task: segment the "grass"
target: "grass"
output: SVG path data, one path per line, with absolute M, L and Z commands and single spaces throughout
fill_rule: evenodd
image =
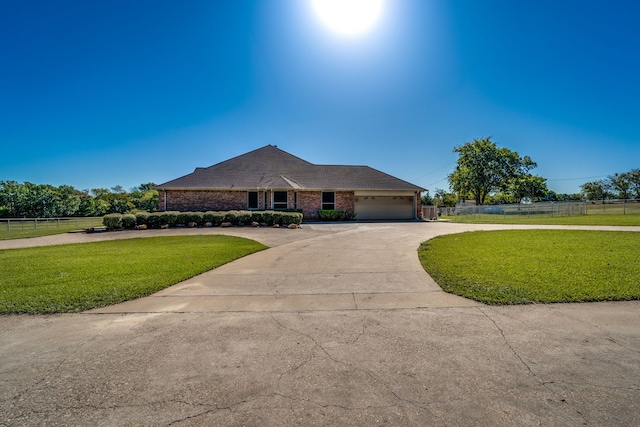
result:
M 147 295 L 244 256 L 265 249 L 264 245 L 254 241 L 237 237 L 217 236 L 192 236 L 145 238 L 21 249 L 0 250 L 0 314 L 28 313 L 33 314 L 75 312 L 118 303 Z
M 7 219 L 0 219 L 0 240 L 5 240 L 46 236 L 65 233 L 70 231 L 86 229 L 85 228 L 102 226 L 102 218 L 78 217 L 79 218 L 57 219 L 48 220 L 44 219 L 36 221 L 30 220 L 11 220 L 9 223 Z
M 442 219 L 447 219 L 455 222 L 464 223 L 499 224 L 529 224 L 552 225 L 584 225 L 607 226 L 640 226 L 640 215 L 636 214 L 593 214 L 570 216 L 559 216 L 553 217 L 549 216 L 521 215 L 477 214 L 479 215 L 457 216 L 443 216 Z
M 438 237 L 423 243 L 419 249 L 419 258 L 424 268 L 445 291 L 489 304 L 511 304 L 629 300 L 640 299 L 640 234 L 628 232 L 557 230 L 511 230 L 507 231 L 473 232 Z

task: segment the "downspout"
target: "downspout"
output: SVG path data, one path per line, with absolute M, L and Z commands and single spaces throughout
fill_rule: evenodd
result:
M 167 201 L 166 190 L 163 189 L 163 194 L 164 198 L 163 196 L 164 202 L 163 211 L 167 212 Z

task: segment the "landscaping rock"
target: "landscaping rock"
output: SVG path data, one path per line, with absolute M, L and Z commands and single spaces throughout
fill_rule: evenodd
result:
M 258 227 L 261 225 L 257 222 L 252 222 L 251 225 L 253 227 Z
M 189 228 L 192 228 L 197 227 L 197 223 L 195 222 L 190 222 L 187 224 Z
M 145 230 L 147 229 L 147 225 L 145 224 L 139 224 L 141 225 L 136 225 L 135 228 L 137 230 Z
M 169 227 L 169 225 L 167 224 L 163 224 L 159 227 L 162 229 L 168 229 Z
M 211 222 L 206 222 L 205 225 L 205 227 L 212 227 L 213 225 L 213 223 Z
M 289 224 L 288 227 L 290 229 L 299 229 L 300 227 L 300 225 L 298 224 Z
M 274 223 L 273 228 L 280 228 L 280 225 L 279 224 L 275 224 Z
M 222 222 L 220 226 L 224 228 L 233 227 L 233 224 L 230 222 Z

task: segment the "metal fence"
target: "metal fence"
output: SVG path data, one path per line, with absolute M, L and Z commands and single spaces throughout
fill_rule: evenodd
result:
M 603 201 L 543 202 L 527 204 L 483 205 L 478 206 L 473 203 L 458 203 L 453 211 L 456 216 L 494 215 L 525 216 L 545 216 L 552 217 L 597 214 L 609 214 L 613 215 L 640 214 L 640 200 L 609 200 Z
M 8 232 L 30 230 L 61 228 L 68 229 L 76 228 L 81 229 L 102 225 L 103 217 L 69 217 L 67 218 L 0 218 L 0 231 Z

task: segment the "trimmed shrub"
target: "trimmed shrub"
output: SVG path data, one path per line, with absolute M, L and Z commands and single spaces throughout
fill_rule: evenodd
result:
M 291 224 L 301 224 L 303 215 L 297 212 L 278 212 L 274 215 L 277 215 L 275 222 L 281 225 L 287 226 Z
M 343 220 L 346 221 L 355 221 L 356 219 L 357 214 L 353 212 L 349 211 L 345 211 L 344 214 Z
M 136 225 L 136 216 L 132 214 L 124 214 L 121 219 L 122 225 L 123 228 L 128 229 L 134 229 Z
M 147 222 L 149 214 L 150 213 L 144 212 L 140 212 L 136 214 L 135 215 L 136 221 L 136 225 L 148 225 Z
M 320 220 L 325 221 L 337 221 L 341 220 L 344 216 L 344 211 L 340 210 L 318 210 L 318 215 Z
M 263 222 L 269 226 L 271 226 L 274 224 L 275 216 L 276 213 L 273 211 L 263 211 L 261 217 L 262 215 L 262 220 L 256 222 Z
M 153 228 L 160 228 L 161 225 L 166 224 L 164 216 L 165 212 L 153 212 L 155 213 L 150 213 L 147 218 L 147 226 Z
M 190 212 L 189 215 L 189 222 L 192 222 L 197 224 L 197 226 L 201 226 L 205 225 L 203 220 L 204 214 L 201 212 Z
M 175 227 L 177 222 L 177 214 L 180 212 L 174 211 L 165 211 L 167 212 L 162 212 L 162 225 L 168 225 L 172 227 Z
M 103 225 L 106 226 L 107 230 L 114 230 L 121 229 L 122 227 L 122 215 L 120 214 L 115 213 L 113 214 L 109 214 L 104 216 L 103 219 Z
M 212 213 L 211 219 L 212 217 L 213 221 L 211 221 L 214 226 L 218 226 L 224 221 L 224 217 L 225 215 L 223 212 L 215 211 Z
M 242 211 L 237 211 L 236 216 L 237 214 L 237 222 L 240 224 L 245 225 L 249 225 L 252 221 L 252 212 L 245 210 L 240 210 Z
M 234 225 L 238 225 L 238 215 L 239 211 L 235 210 L 231 210 L 226 212 L 225 212 L 223 220 L 223 222 L 229 222 L 233 224 Z
M 263 211 L 251 211 L 251 222 L 255 222 L 260 223 L 264 222 L 263 217 Z
M 191 213 L 189 212 L 177 212 L 176 215 L 176 225 L 187 225 L 190 221 L 191 223 Z

